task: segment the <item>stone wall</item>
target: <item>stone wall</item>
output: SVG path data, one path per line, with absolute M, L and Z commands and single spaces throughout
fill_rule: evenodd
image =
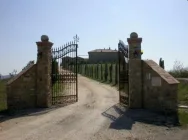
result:
M 165 109 L 177 112 L 177 101 L 178 87 L 179 81 L 178 81 L 162 68 L 156 63 L 154 61 L 150 60 L 143 61 L 141 57 L 142 55 L 141 48 L 142 38 L 138 37 L 138 34 L 134 32 L 130 33 L 130 38 L 126 38 L 129 45 L 129 99 L 129 108 L 143 108 L 161 111 L 167 110 Z
M 179 82 L 184 84 L 188 84 L 188 78 L 176 78 Z
M 51 62 L 52 64 L 51 49 L 53 43 L 49 42 L 49 40 L 48 36 L 44 35 L 41 36 L 41 41 L 37 42 L 36 41 L 38 54 L 37 55 L 37 61 L 34 65 L 34 61 L 30 61 L 26 67 L 17 75 L 10 80 L 7 84 L 7 101 L 8 109 L 25 109 L 37 107 L 50 107 L 52 98 L 51 95 Z
M 36 106 L 36 64 L 33 64 L 28 67 L 22 70 L 18 75 L 14 77 L 9 81 L 8 80 L 7 87 L 7 101 L 8 109 L 19 109 L 32 108 Z
M 90 52 L 89 55 L 89 63 L 93 63 L 106 62 L 117 62 L 118 60 L 118 52 Z
M 134 59 L 130 59 L 129 62 L 129 88 L 130 102 L 129 104 L 130 108 L 142 108 L 142 94 L 141 96 L 142 88 L 142 81 L 141 64 L 141 60 Z
M 174 111 L 176 111 L 177 107 L 177 101 L 178 85 L 179 81 L 178 81 L 167 72 L 163 69 L 156 63 L 152 60 L 145 60 L 147 61 L 142 61 L 143 77 L 142 81 L 143 83 L 143 107 L 147 109 L 154 109 L 160 111 L 164 110 L 165 108 Z
M 130 38 L 127 38 L 127 41 L 129 45 L 129 79 L 129 96 L 130 94 L 129 101 L 129 107 L 132 108 L 142 108 L 142 76 L 141 57 L 141 53 L 137 53 L 137 55 L 133 54 L 136 52 L 142 51 L 141 50 L 141 46 L 142 38 L 139 38 L 137 33 L 134 32 L 130 34 Z

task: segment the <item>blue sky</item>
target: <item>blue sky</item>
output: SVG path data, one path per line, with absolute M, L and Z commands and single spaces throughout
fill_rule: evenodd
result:
M 113 49 L 117 48 L 118 40 L 121 39 L 127 44 L 127 39 L 132 31 L 137 32 L 139 36 L 143 38 L 142 49 L 144 50 L 143 59 L 152 59 L 158 63 L 160 57 L 164 58 L 166 70 L 172 69 L 175 60 L 179 60 L 186 66 L 188 66 L 188 1 L 186 0 L 1 0 L 0 3 L 0 74 L 8 74 L 15 69 L 19 71 L 31 60 L 36 60 L 37 54 L 37 47 L 35 42 L 40 40 L 41 35 L 45 34 L 49 36 L 50 41 L 54 43 L 54 47 L 58 47 L 69 41 L 72 41 L 75 34 L 78 34 L 80 39 L 78 54 L 81 55 L 87 55 L 88 51 L 99 48 L 108 48 L 109 46 Z

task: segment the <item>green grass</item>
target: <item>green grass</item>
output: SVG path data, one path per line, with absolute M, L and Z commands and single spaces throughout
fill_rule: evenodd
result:
M 52 94 L 53 92 L 55 96 L 59 96 L 60 94 L 63 95 L 63 93 L 62 93 L 64 90 L 65 89 L 63 84 L 61 83 L 56 82 L 53 86 L 52 89 Z
M 6 82 L 9 80 L 7 79 L 5 80 L 0 80 L 0 111 L 6 110 L 7 109 L 7 105 L 6 94 Z
M 178 86 L 178 100 L 180 104 L 184 105 L 188 105 L 188 84 L 184 83 L 180 83 Z
M 182 126 L 186 126 L 188 123 L 188 110 L 183 109 L 179 109 L 178 113 L 180 125 Z

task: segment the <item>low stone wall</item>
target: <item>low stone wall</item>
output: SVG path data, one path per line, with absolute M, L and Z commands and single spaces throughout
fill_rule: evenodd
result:
M 51 48 L 53 44 L 53 43 L 49 42 L 49 40 L 48 36 L 44 35 L 41 36 L 41 41 L 37 42 L 36 41 L 37 47 L 37 60 L 35 65 L 34 61 L 30 61 L 27 65 L 19 74 L 14 77 L 9 81 L 8 82 L 6 87 L 7 89 L 7 101 L 8 109 L 26 109 L 38 107 L 50 107 L 52 98 L 51 95 L 51 67 L 52 59 Z
M 178 81 L 163 69 L 156 63 L 154 61 L 150 60 L 145 60 L 147 61 L 143 61 L 143 96 L 144 108 L 150 109 L 154 109 L 160 111 L 164 110 L 165 109 L 169 109 L 173 111 L 176 111 L 177 109 L 177 101 L 178 85 L 179 81 Z
M 175 78 L 181 83 L 188 84 L 188 78 Z
M 13 77 L 9 82 L 8 80 L 7 87 L 7 101 L 8 109 L 19 109 L 32 108 L 36 106 L 36 64 L 33 64 L 31 65 L 20 72 L 17 76 Z

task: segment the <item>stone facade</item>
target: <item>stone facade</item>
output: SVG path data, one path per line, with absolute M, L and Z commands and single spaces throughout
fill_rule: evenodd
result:
M 138 37 L 137 33 L 133 32 L 127 40 L 129 45 L 129 107 L 132 108 L 143 108 L 155 110 L 160 111 L 164 111 L 165 109 L 170 110 L 176 112 L 177 110 L 177 100 L 178 86 L 179 82 L 156 63 L 154 61 L 150 60 L 145 61 L 141 60 L 141 46 L 142 38 L 138 38 Z
M 97 63 L 104 62 L 102 63 L 107 62 L 118 62 L 118 52 L 117 50 L 105 49 L 98 49 L 88 52 L 89 56 L 89 63 Z
M 42 36 L 40 42 L 36 42 L 38 49 L 37 61 L 35 65 L 33 61 L 27 66 L 17 75 L 10 80 L 7 84 L 7 101 L 8 109 L 22 109 L 38 107 L 50 107 L 51 105 L 51 64 L 52 60 L 51 53 L 51 48 L 53 44 L 47 40 L 49 40 L 47 36 Z
M 127 39 L 129 46 L 129 97 L 130 95 L 129 102 L 129 107 L 132 108 L 141 108 L 142 106 L 142 101 L 141 97 L 142 89 L 142 75 L 141 58 L 141 54 L 138 54 L 136 57 L 134 54 L 135 50 L 141 50 L 141 46 L 142 38 L 138 38 L 138 36 L 135 32 L 131 33 L 130 38 Z
M 9 81 L 8 80 L 7 87 L 7 101 L 8 109 L 18 109 L 31 108 L 36 107 L 36 98 L 37 100 L 36 91 L 36 64 L 34 64 L 25 69 L 21 72 L 15 77 Z
M 166 109 L 174 111 L 176 111 L 177 107 L 177 102 L 178 84 L 179 82 L 173 77 L 158 65 L 158 64 L 151 60 L 145 60 L 147 61 L 143 61 L 143 104 L 144 102 L 143 107 L 149 109 L 162 110 Z
M 177 99 L 178 81 L 158 65 L 158 64 L 151 60 L 147 60 L 145 61 L 141 60 L 141 46 L 142 38 L 139 38 L 136 33 L 131 33 L 130 38 L 127 39 L 129 46 L 129 102 L 129 108 L 143 108 L 159 110 L 170 109 L 176 112 L 177 108 Z M 49 42 L 49 38 L 46 36 L 42 36 L 40 42 L 36 42 L 38 50 L 37 59 L 36 65 L 32 62 L 26 67 L 17 75 L 10 80 L 7 84 L 7 97 L 8 109 L 18 109 L 38 107 L 50 107 L 52 99 L 51 96 L 51 79 L 52 59 L 51 48 L 53 43 Z M 107 50 L 104 52 L 97 50 L 101 52 L 93 52 L 94 58 L 91 52 L 90 61 L 94 63 L 102 60 L 100 59 L 105 57 L 104 61 L 109 62 L 109 60 L 118 60 L 118 52 L 115 50 Z M 102 55 L 99 57 L 99 53 Z
M 141 64 L 141 60 L 134 60 L 130 59 L 129 62 L 129 97 L 130 95 L 129 106 L 131 108 L 142 108 L 142 101 L 141 97 L 142 98 L 140 93 L 142 93 L 142 81 Z
M 37 91 L 36 89 L 37 95 L 37 106 L 40 107 L 50 107 L 51 105 L 51 97 L 52 99 L 51 92 L 51 77 L 52 63 L 51 65 L 52 59 L 51 48 L 53 44 L 54 43 L 52 43 L 48 41 L 44 41 L 41 39 L 43 41 L 39 42 L 36 42 L 38 48 L 37 63 L 37 80 L 36 78 L 37 84 Z

